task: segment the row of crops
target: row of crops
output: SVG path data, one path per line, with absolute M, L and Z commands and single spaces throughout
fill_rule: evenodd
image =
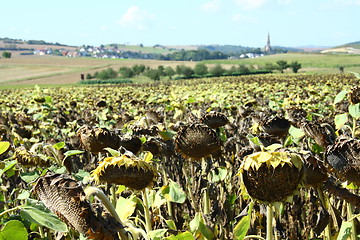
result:
M 358 194 L 360 162 L 360 96 L 359 79 L 350 74 L 328 75 L 265 75 L 210 78 L 172 81 L 145 85 L 110 85 L 86 87 L 40 88 L 0 91 L 0 239 L 166 239 L 170 240 L 211 239 L 358 239 L 360 233 L 359 222 L 360 198 Z

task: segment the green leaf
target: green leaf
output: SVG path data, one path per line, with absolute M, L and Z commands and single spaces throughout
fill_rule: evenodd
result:
M 34 222 L 40 225 L 51 229 L 55 231 L 62 232 L 68 232 L 67 227 L 65 223 L 61 221 L 58 217 L 48 210 L 46 208 L 46 210 L 40 205 L 36 205 L 32 206 L 28 205 L 22 205 L 24 206 L 20 206 L 21 210 L 20 215 L 25 219 L 31 222 Z
M 360 118 L 360 103 L 356 103 L 358 104 L 350 104 L 348 108 L 349 112 L 350 115 L 357 120 Z
M 59 150 L 65 147 L 66 143 L 65 145 L 65 142 L 60 142 L 55 144 L 52 146 L 53 148 Z
M 351 234 L 352 224 L 351 222 L 343 221 L 341 225 L 341 227 L 338 235 L 337 240 L 345 240 L 349 239 L 349 238 Z
M 347 113 L 343 113 L 345 114 L 339 114 L 335 116 L 334 120 L 335 124 L 335 128 L 338 129 L 339 129 L 346 124 L 348 120 L 348 116 Z
M 254 144 L 258 146 L 261 146 L 262 145 L 259 138 L 250 134 L 249 133 L 246 137 Z
M 169 237 L 165 238 L 165 240 L 194 240 L 194 238 L 192 234 L 190 232 L 186 231 L 187 232 L 180 233 L 175 236 L 173 235 Z
M 33 171 L 29 172 L 23 172 L 20 174 L 20 178 L 27 183 L 29 183 L 33 181 L 39 177 L 39 175 L 36 171 Z
M 148 233 L 148 236 L 151 238 L 149 239 L 155 240 L 159 240 L 163 239 L 163 237 L 167 231 L 167 229 L 155 229 L 157 230 L 153 230 Z
M 214 233 L 205 225 L 204 220 L 201 213 L 196 213 L 196 214 L 193 220 L 189 222 L 190 230 L 194 235 L 202 234 L 205 238 L 210 239 L 214 239 Z
M 17 199 L 22 200 L 26 199 L 30 197 L 30 192 L 27 190 L 21 189 L 19 194 L 17 198 Z
M 172 220 L 165 220 L 166 223 L 169 229 L 176 230 L 177 230 L 177 228 L 175 222 Z
M 344 99 L 348 92 L 347 90 L 343 90 L 337 94 L 334 100 L 334 105 L 340 102 Z
M 0 239 L 3 240 L 12 240 L 16 239 L 17 240 L 27 240 L 28 238 L 28 233 L 24 225 L 21 221 L 15 220 L 11 220 L 7 222 L 6 222 L 3 228 L 0 232 Z
M 103 149 L 107 151 L 113 156 L 111 157 L 116 157 L 120 156 L 120 152 L 111 148 L 108 147 L 106 148 Z
M 186 194 L 178 183 L 173 181 L 170 181 L 169 186 L 169 194 L 172 202 L 180 203 L 184 203 L 186 199 Z
M 293 127 L 295 126 L 290 126 L 289 130 L 289 134 L 295 139 L 298 139 L 302 138 L 305 134 L 303 130 L 299 128 Z
M 7 151 L 10 146 L 10 143 L 6 141 L 1 141 L 0 144 L 0 155 Z
M 360 79 L 360 74 L 359 73 L 348 71 L 356 77 L 356 78 Z
M 219 167 L 217 168 L 212 170 L 211 173 L 211 181 L 215 183 L 221 181 L 222 181 L 226 178 L 227 174 L 227 170 L 226 167 Z
M 129 217 L 134 213 L 138 200 L 136 196 L 137 195 L 132 195 L 128 198 L 121 197 L 117 200 L 116 207 L 116 211 L 118 214 L 121 220 L 125 222 L 128 218 Z
M 80 154 L 84 153 L 84 151 L 80 150 L 70 150 L 64 153 L 65 157 L 67 157 Z
M 234 239 L 239 240 L 243 240 L 246 235 L 250 227 L 250 224 L 251 218 L 250 218 L 253 205 L 253 203 L 249 203 L 249 208 L 246 216 L 242 217 L 241 219 L 235 227 L 234 230 Z

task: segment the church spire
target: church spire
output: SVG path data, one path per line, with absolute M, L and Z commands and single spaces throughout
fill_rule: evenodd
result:
M 271 53 L 272 49 L 271 50 L 270 39 L 270 35 L 268 32 L 268 36 L 267 43 L 264 49 L 266 53 Z

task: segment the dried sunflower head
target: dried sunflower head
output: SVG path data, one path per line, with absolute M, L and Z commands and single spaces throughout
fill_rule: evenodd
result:
M 310 122 L 306 121 L 301 124 L 301 128 L 304 132 L 306 136 L 314 140 L 319 146 L 324 147 L 328 146 L 331 142 L 330 136 L 328 135 L 325 127 L 323 127 L 318 123 L 314 122 Z
M 118 149 L 120 146 L 120 141 L 119 137 L 112 132 L 105 128 L 92 128 L 88 126 L 85 125 L 78 129 L 77 133 L 83 146 L 85 150 L 95 153 L 103 152 L 105 147 L 109 147 L 114 149 Z
M 114 218 L 109 219 L 109 218 L 104 219 L 102 215 L 97 215 L 93 210 L 90 204 L 86 199 L 86 196 L 80 184 L 68 176 L 61 174 L 49 173 L 46 175 L 38 178 L 34 187 L 33 190 L 44 204 L 48 208 L 70 227 L 75 229 L 81 233 L 86 235 L 90 239 L 117 239 L 117 233 L 120 227 Z
M 129 152 L 117 157 L 110 157 L 106 158 L 98 164 L 98 166 L 92 173 L 92 175 L 97 182 L 103 182 L 116 184 L 123 185 L 132 189 L 139 190 L 143 189 L 149 186 L 154 182 L 156 175 L 156 171 L 150 163 L 137 157 Z
M 302 178 L 302 160 L 298 154 L 286 152 L 257 152 L 245 157 L 240 167 L 239 174 L 242 180 L 242 189 L 246 191 L 251 197 L 259 201 L 267 203 L 285 201 L 292 197 L 298 188 Z
M 299 128 L 300 128 L 300 124 L 305 121 L 306 121 L 307 111 L 299 107 L 291 107 L 287 109 L 286 108 L 286 113 L 290 122 L 295 126 Z
M 25 147 L 21 146 L 21 147 L 16 148 L 14 152 L 14 156 L 13 156 L 17 161 L 20 164 L 27 167 L 35 166 L 40 167 L 46 167 L 50 166 L 50 163 L 47 161 L 41 158 L 37 155 L 27 150 Z
M 269 118 L 264 121 L 260 123 L 262 130 L 272 136 L 278 137 L 281 138 L 287 135 L 291 124 L 289 123 L 291 122 L 286 119 L 278 117 L 272 117 L 274 118 Z
M 225 125 L 230 122 L 229 121 L 228 119 L 223 113 L 212 111 L 208 113 L 207 113 L 203 116 L 200 119 L 200 123 L 204 124 L 210 127 L 215 129 L 221 127 Z
M 352 139 L 338 138 L 335 143 L 335 144 L 330 146 L 327 150 L 326 155 L 326 161 L 330 166 L 330 171 L 335 173 L 335 175 L 341 179 L 356 183 L 358 185 L 360 185 L 360 140 L 356 139 Z
M 194 159 L 200 159 L 207 156 L 219 151 L 222 147 L 222 143 L 218 136 L 217 136 L 215 131 L 206 125 L 202 124 L 198 124 L 194 123 L 196 124 L 191 124 L 187 126 L 182 127 L 178 133 L 175 140 L 176 148 L 179 152 L 181 152 L 183 156 Z
M 360 87 L 358 86 L 356 86 L 352 88 L 348 94 L 348 97 L 351 104 L 355 104 L 360 103 Z

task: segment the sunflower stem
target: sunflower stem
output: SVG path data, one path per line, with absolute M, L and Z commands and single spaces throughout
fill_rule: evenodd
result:
M 356 132 L 356 120 L 357 119 L 353 118 L 352 131 L 352 138 L 355 138 Z
M 254 239 L 252 238 L 264 240 L 266 239 L 262 237 L 257 235 L 248 235 L 244 237 L 243 240 L 250 239 Z
M 274 239 L 273 222 L 273 211 L 272 206 L 273 205 L 269 204 L 267 206 L 267 216 L 266 233 L 266 240 L 272 240 Z
M 103 204 L 112 216 L 123 226 L 125 226 L 122 222 L 115 209 L 113 205 L 108 198 L 103 192 L 103 191 L 98 188 L 90 186 L 84 189 L 84 191 L 88 200 L 90 196 L 96 196 Z M 119 229 L 119 233 L 121 240 L 128 240 L 127 234 L 124 228 Z
M 183 167 L 182 169 L 186 180 L 186 185 L 187 191 L 190 197 L 192 203 L 193 209 L 194 207 L 195 212 L 199 212 L 198 205 L 194 196 L 193 192 L 193 184 L 191 184 L 191 178 L 189 178 L 186 168 L 187 167 Z M 191 163 L 190 167 L 191 167 L 192 180 L 194 183 L 194 179 L 193 166 Z
M 110 190 L 111 196 L 111 201 L 112 205 L 116 208 L 116 204 L 117 200 L 115 187 L 114 184 L 111 184 Z
M 328 198 L 325 197 L 321 188 L 319 187 L 318 186 L 317 191 L 318 195 L 320 200 L 322 204 L 325 208 L 325 209 L 329 209 L 330 204 L 329 204 L 328 200 L 329 202 Z M 328 224 L 325 229 L 324 232 L 325 236 L 325 240 L 331 240 L 331 233 L 330 224 Z
M 346 203 L 347 205 L 347 217 L 348 221 L 350 221 L 352 226 L 351 228 L 351 232 L 350 236 L 351 240 L 356 240 L 357 238 L 356 226 L 355 219 L 353 217 L 353 207 L 350 203 Z
M 148 203 L 148 193 L 146 188 L 142 190 L 143 202 L 144 211 L 146 227 L 146 232 L 149 233 L 152 229 L 152 224 L 150 214 Z
M 170 184 L 169 183 L 168 177 L 166 171 L 166 166 L 164 162 L 164 160 L 163 158 L 161 162 L 162 164 L 162 169 L 164 181 L 165 186 L 166 185 Z M 168 199 L 166 200 L 167 204 L 167 212 L 171 220 L 172 218 L 173 220 L 173 213 L 172 204 Z M 166 162 L 170 162 L 170 160 L 168 156 L 166 156 L 165 159 Z

